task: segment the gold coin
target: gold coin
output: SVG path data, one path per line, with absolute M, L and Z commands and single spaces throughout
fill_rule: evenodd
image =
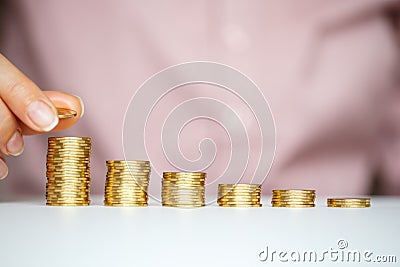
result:
M 181 180 L 196 181 L 205 181 L 206 179 L 206 177 L 199 176 L 195 177 L 197 176 L 163 176 L 163 180 L 167 180 L 172 181 L 183 179 Z
M 46 166 L 48 167 L 52 167 L 57 168 L 55 167 L 73 168 L 73 167 L 77 168 L 77 167 L 86 169 L 91 167 L 89 161 L 85 161 L 69 159 L 68 160 L 64 159 L 65 160 L 48 160 Z
M 123 184 L 119 185 L 106 186 L 105 191 L 107 191 L 114 192 L 112 191 L 118 192 L 118 190 L 130 191 L 141 192 L 147 192 L 148 186 L 142 186 L 144 187 L 137 186 L 133 187 L 131 186 L 127 186 Z
M 79 175 L 68 173 L 62 173 L 50 174 L 50 173 L 46 175 L 47 179 L 49 182 L 60 183 L 69 182 L 73 183 L 86 182 L 90 182 L 90 178 L 89 175 L 83 176 L 84 175 Z
M 169 190 L 178 190 L 182 189 L 193 190 L 191 189 L 195 190 L 199 188 L 203 188 L 204 186 L 204 184 L 198 184 L 180 183 L 182 182 L 174 183 L 168 183 L 164 181 L 162 183 L 162 187 Z
M 69 197 L 63 198 L 58 197 L 56 198 L 51 198 L 47 197 L 46 200 L 47 202 L 58 203 L 85 203 L 89 202 L 89 199 L 87 198 L 67 198 Z
M 220 196 L 219 195 L 217 199 L 230 199 L 234 198 L 239 199 L 244 199 L 257 198 L 257 199 L 261 198 L 261 194 L 251 194 L 253 195 L 247 194 L 239 194 L 235 195 L 225 194 L 227 195 Z
M 296 195 L 288 196 L 279 196 L 273 195 L 272 198 L 275 199 L 315 199 L 315 196 L 305 196 L 307 195 L 299 196 L 301 195 L 295 196 Z
M 70 142 L 66 142 L 64 143 L 48 143 L 48 149 L 50 149 L 50 153 L 56 150 L 67 151 L 69 150 L 74 151 L 91 151 L 91 143 L 78 143 Z
M 206 173 L 204 172 L 163 172 L 163 175 L 168 176 L 168 175 L 171 176 L 186 176 L 186 175 L 190 176 L 194 175 L 192 176 L 206 176 Z
M 48 182 L 51 182 L 56 184 L 63 183 L 68 183 L 66 182 L 73 183 L 81 183 L 86 182 L 90 183 L 90 179 L 89 175 L 84 176 L 82 175 L 76 175 L 65 173 L 63 174 L 57 174 L 51 175 L 53 174 L 47 174 Z
M 243 208 L 258 207 L 262 207 L 262 204 L 261 203 L 255 204 L 243 204 L 239 203 L 241 204 L 219 204 L 220 207 L 238 207 Z
M 68 200 L 54 199 L 47 199 L 46 202 L 49 203 L 88 203 L 91 201 L 88 199 L 82 200 L 66 199 Z
M 279 190 L 275 190 L 274 189 L 273 194 L 278 195 L 315 195 L 315 191 L 311 190 Z
M 182 204 L 193 203 L 202 203 L 204 202 L 204 198 L 171 198 L 164 198 L 162 201 L 162 203 L 178 203 Z
M 204 194 L 168 194 L 162 193 L 162 198 L 165 199 L 169 199 L 167 198 L 174 199 L 203 199 L 205 197 Z
M 61 108 L 57 107 L 57 114 L 59 119 L 62 119 L 73 118 L 77 116 L 77 112 L 74 110 L 66 108 Z
M 370 201 L 370 198 L 328 198 L 327 201 L 344 202 L 366 202 Z
M 139 201 L 133 201 L 117 200 L 105 200 L 104 202 L 106 205 L 106 203 L 110 205 L 127 204 L 132 203 L 130 204 L 135 204 L 143 206 L 146 205 L 147 207 L 147 202 Z
M 131 200 L 147 200 L 147 195 L 137 195 L 125 194 L 122 194 L 118 195 L 106 195 L 106 198 L 111 199 L 117 199 L 122 200 L 120 199 Z
M 174 182 L 166 181 L 162 181 L 162 186 L 172 188 L 188 187 L 195 188 L 204 187 L 205 184 L 201 182 L 199 183 L 190 182 L 178 181 Z
M 118 175 L 121 174 L 144 174 L 148 175 L 151 171 L 150 169 L 120 169 L 122 170 L 114 169 L 108 169 L 107 173 L 112 174 Z
M 57 203 L 47 202 L 46 205 L 49 206 L 89 206 L 90 203 L 89 202 L 87 203 Z
M 46 201 L 48 203 L 88 203 L 91 201 L 88 199 L 76 199 L 72 198 L 64 199 L 57 198 L 51 199 L 47 198 Z
M 106 164 L 114 164 L 112 165 L 121 164 L 133 164 L 146 165 L 150 165 L 150 161 L 142 160 L 108 160 L 107 159 Z
M 107 168 L 111 168 L 110 169 L 114 168 L 118 169 L 125 168 L 145 168 L 150 169 L 151 167 L 151 165 L 149 164 L 143 164 L 129 163 L 131 164 L 125 163 L 127 164 L 106 164 Z
M 277 205 L 281 206 L 282 204 L 282 206 L 289 205 L 313 205 L 316 203 L 312 202 L 271 202 L 272 205 Z
M 162 195 L 162 200 L 165 201 L 169 200 L 180 201 L 198 200 L 202 200 L 205 199 L 205 196 L 199 196 L 191 195 L 193 196 L 185 195 Z
M 316 206 L 314 205 L 296 205 L 292 204 L 294 205 L 272 205 L 272 207 L 287 208 L 311 208 Z
M 113 194 L 106 192 L 105 194 L 106 198 L 113 198 L 118 199 L 122 198 L 137 199 L 146 199 L 148 198 L 147 194 L 135 194 L 125 193 L 117 194 Z
M 106 182 L 112 183 L 116 182 L 116 183 L 120 182 L 125 183 L 140 183 L 138 184 L 148 183 L 149 181 L 149 176 L 106 176 Z
M 86 160 L 90 160 L 90 155 L 91 151 L 82 151 L 74 150 L 76 151 L 70 150 L 56 150 L 58 151 L 51 152 L 51 151 L 47 153 L 46 159 L 50 159 L 48 160 L 55 159 L 59 159 L 59 160 L 63 159 L 67 159 Z
M 370 207 L 370 204 L 361 205 L 360 203 L 360 205 L 350 204 L 342 204 L 340 205 L 328 205 L 328 207 L 341 208 L 366 208 Z
M 89 186 L 90 182 L 90 179 L 88 178 L 70 179 L 49 178 L 48 178 L 47 184 L 50 185 L 76 185 L 85 186 Z
M 70 192 L 83 193 L 87 193 L 91 190 L 88 188 L 81 188 L 65 187 L 66 186 L 58 187 L 52 187 L 46 186 L 47 190 L 48 193 L 53 192 L 51 193 L 57 192 L 61 192 L 59 193 L 66 192 Z
M 233 188 L 242 189 L 254 189 L 261 188 L 261 184 L 220 184 L 219 183 L 218 188 L 225 189 L 235 189 Z
M 56 166 L 50 165 L 52 166 L 48 166 L 47 172 L 51 173 L 55 172 L 59 172 L 61 173 L 65 172 L 76 173 L 80 173 L 84 174 L 89 172 L 88 171 L 90 167 L 88 166 L 78 166 L 58 165 L 54 165 Z
M 138 192 L 120 191 L 114 191 L 112 192 L 108 191 L 104 193 L 105 196 L 114 197 L 128 197 L 126 196 L 133 197 L 143 197 L 147 196 L 147 193 L 143 192 Z
M 132 188 L 136 188 L 140 189 L 147 188 L 149 184 L 147 182 L 145 183 L 139 183 L 136 181 L 106 181 L 106 184 L 105 184 L 107 188 L 120 187 Z
M 205 205 L 204 203 L 190 204 L 174 204 L 162 203 L 162 206 L 170 207 L 187 208 L 204 207 Z
M 143 196 L 137 195 L 106 195 L 105 198 L 105 200 L 122 200 L 139 201 L 147 201 L 148 198 L 147 195 L 141 195 Z
M 201 200 L 205 198 L 204 196 L 188 195 L 162 195 L 163 202 L 165 200 Z
M 71 136 L 69 137 L 49 137 L 48 140 L 50 142 L 63 142 L 67 141 L 74 142 L 79 142 L 86 141 L 84 142 L 91 141 L 91 138 L 89 137 L 75 137 Z
M 147 181 L 145 181 L 139 182 L 134 180 L 130 181 L 125 180 L 121 181 L 115 180 L 117 181 L 112 181 L 106 180 L 106 184 L 105 182 L 106 188 L 120 187 L 135 188 L 140 189 L 147 188 L 149 184 Z
M 82 196 L 80 195 L 88 196 L 88 195 L 90 191 L 89 189 L 87 190 L 76 190 L 66 189 L 62 188 L 64 189 L 48 189 L 46 192 L 46 194 L 53 195 L 77 195 Z
M 261 192 L 261 188 L 230 188 L 224 189 L 220 188 L 219 187 L 218 192 L 224 193 L 235 192 L 247 192 L 245 193 L 251 192 L 249 193 L 254 192 Z
M 315 200 L 315 196 L 305 196 L 307 195 L 301 196 L 294 196 L 296 195 L 288 196 L 280 196 L 274 195 L 273 194 L 272 199 L 300 199 L 311 200 Z
M 108 173 L 107 172 L 106 177 L 111 179 L 112 178 L 135 178 L 137 177 L 139 179 L 147 179 L 149 176 L 149 174 L 143 173 L 124 173 L 118 174 Z
M 163 202 L 168 201 L 175 201 L 173 202 L 180 201 L 203 201 L 205 199 L 204 196 L 163 196 L 162 199 Z
M 230 198 L 231 197 L 259 197 L 262 195 L 259 193 L 239 193 L 233 194 L 230 193 L 226 194 L 218 194 L 218 198 L 222 198 L 226 197 Z
M 86 139 L 76 139 L 72 138 L 74 139 L 55 140 L 48 140 L 48 145 L 51 146 L 62 146 L 77 145 L 85 147 L 89 146 L 93 143 L 92 142 L 90 139 L 84 140 Z
M 105 202 L 104 204 L 105 206 L 122 207 L 144 207 L 149 205 L 146 203 L 113 203 Z
M 181 175 L 179 176 L 163 176 L 163 180 L 177 180 L 181 179 L 197 181 L 205 181 L 206 177 L 202 176 L 193 176 L 185 175 Z

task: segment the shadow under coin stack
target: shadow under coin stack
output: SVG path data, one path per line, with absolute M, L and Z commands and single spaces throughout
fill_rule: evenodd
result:
M 106 162 L 108 169 L 106 177 L 104 206 L 148 206 L 148 196 L 147 192 L 148 188 L 151 169 L 149 161 L 134 161 L 110 160 Z
M 219 206 L 226 207 L 260 207 L 263 205 L 260 203 L 261 199 L 261 184 L 218 184 L 218 198 L 217 202 Z
M 271 203 L 273 207 L 301 208 L 315 207 L 315 190 L 272 190 L 273 194 Z
M 162 189 L 162 206 L 179 207 L 200 207 L 205 206 L 205 185 L 206 173 L 199 172 L 195 173 L 177 172 L 163 172 Z
M 327 205 L 328 207 L 345 208 L 365 208 L 370 207 L 370 198 L 328 198 L 327 201 Z
M 91 138 L 85 137 L 49 137 L 48 142 L 47 163 L 46 161 L 47 170 L 46 174 L 47 178 L 46 191 L 46 204 L 53 206 L 85 206 L 89 205 L 90 201 L 89 195 L 90 191 L 90 165 L 91 143 Z

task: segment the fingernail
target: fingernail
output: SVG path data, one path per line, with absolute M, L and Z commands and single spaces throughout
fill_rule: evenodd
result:
M 74 95 L 78 100 L 79 98 L 81 109 L 81 114 L 80 118 L 82 118 L 84 114 L 85 108 L 84 109 L 84 104 L 81 98 L 82 97 L 80 97 L 76 95 Z
M 8 173 L 8 168 L 4 161 L 1 158 L 0 161 L 0 180 L 5 179 L 3 178 L 7 177 Z
M 28 106 L 28 115 L 34 124 L 42 130 L 45 131 L 49 131 L 53 129 L 58 123 L 58 117 L 55 111 L 46 103 L 43 101 L 39 100 L 32 103 Z
M 9 140 L 6 146 L 7 150 L 9 154 L 14 156 L 18 156 L 23 153 L 24 148 L 24 144 L 22 135 L 21 135 L 20 131 L 17 130 Z

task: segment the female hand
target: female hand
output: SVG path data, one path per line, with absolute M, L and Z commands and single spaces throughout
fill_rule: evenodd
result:
M 29 135 L 63 130 L 68 128 L 77 122 L 83 115 L 83 103 L 79 97 L 60 92 L 52 91 L 43 91 L 0 53 L 0 155 L 0 179 L 5 178 L 9 172 L 4 158 L 1 154 L 14 156 L 18 156 L 23 152 L 24 146 L 23 135 Z M 57 114 L 56 107 L 60 107 L 72 109 L 78 112 L 75 118 L 59 120 Z

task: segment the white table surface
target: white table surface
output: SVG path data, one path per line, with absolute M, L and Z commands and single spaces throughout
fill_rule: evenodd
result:
M 371 199 L 372 207 L 363 209 L 349 209 L 327 208 L 325 198 L 318 198 L 316 208 L 297 209 L 273 208 L 269 204 L 270 198 L 263 199 L 264 206 L 260 208 L 222 208 L 215 205 L 194 209 L 185 209 L 161 207 L 158 203 L 151 203 L 150 207 L 127 208 L 103 207 L 101 197 L 94 197 L 90 207 L 46 207 L 44 199 L 8 200 L 0 200 L 0 267 L 23 266 L 146 266 L 312 266 L 318 265 L 301 262 L 280 262 L 276 255 L 272 262 L 270 257 L 264 262 L 260 261 L 259 254 L 268 247 L 269 252 L 276 251 L 297 252 L 315 251 L 321 260 L 324 251 L 331 249 L 340 251 L 356 250 L 363 254 L 366 250 L 373 252 L 372 257 L 379 255 L 395 256 L 397 263 L 359 263 L 324 260 L 319 266 L 400 266 L 400 198 L 388 198 L 380 197 Z M 341 238 L 347 242 L 348 247 L 340 250 L 337 243 Z

